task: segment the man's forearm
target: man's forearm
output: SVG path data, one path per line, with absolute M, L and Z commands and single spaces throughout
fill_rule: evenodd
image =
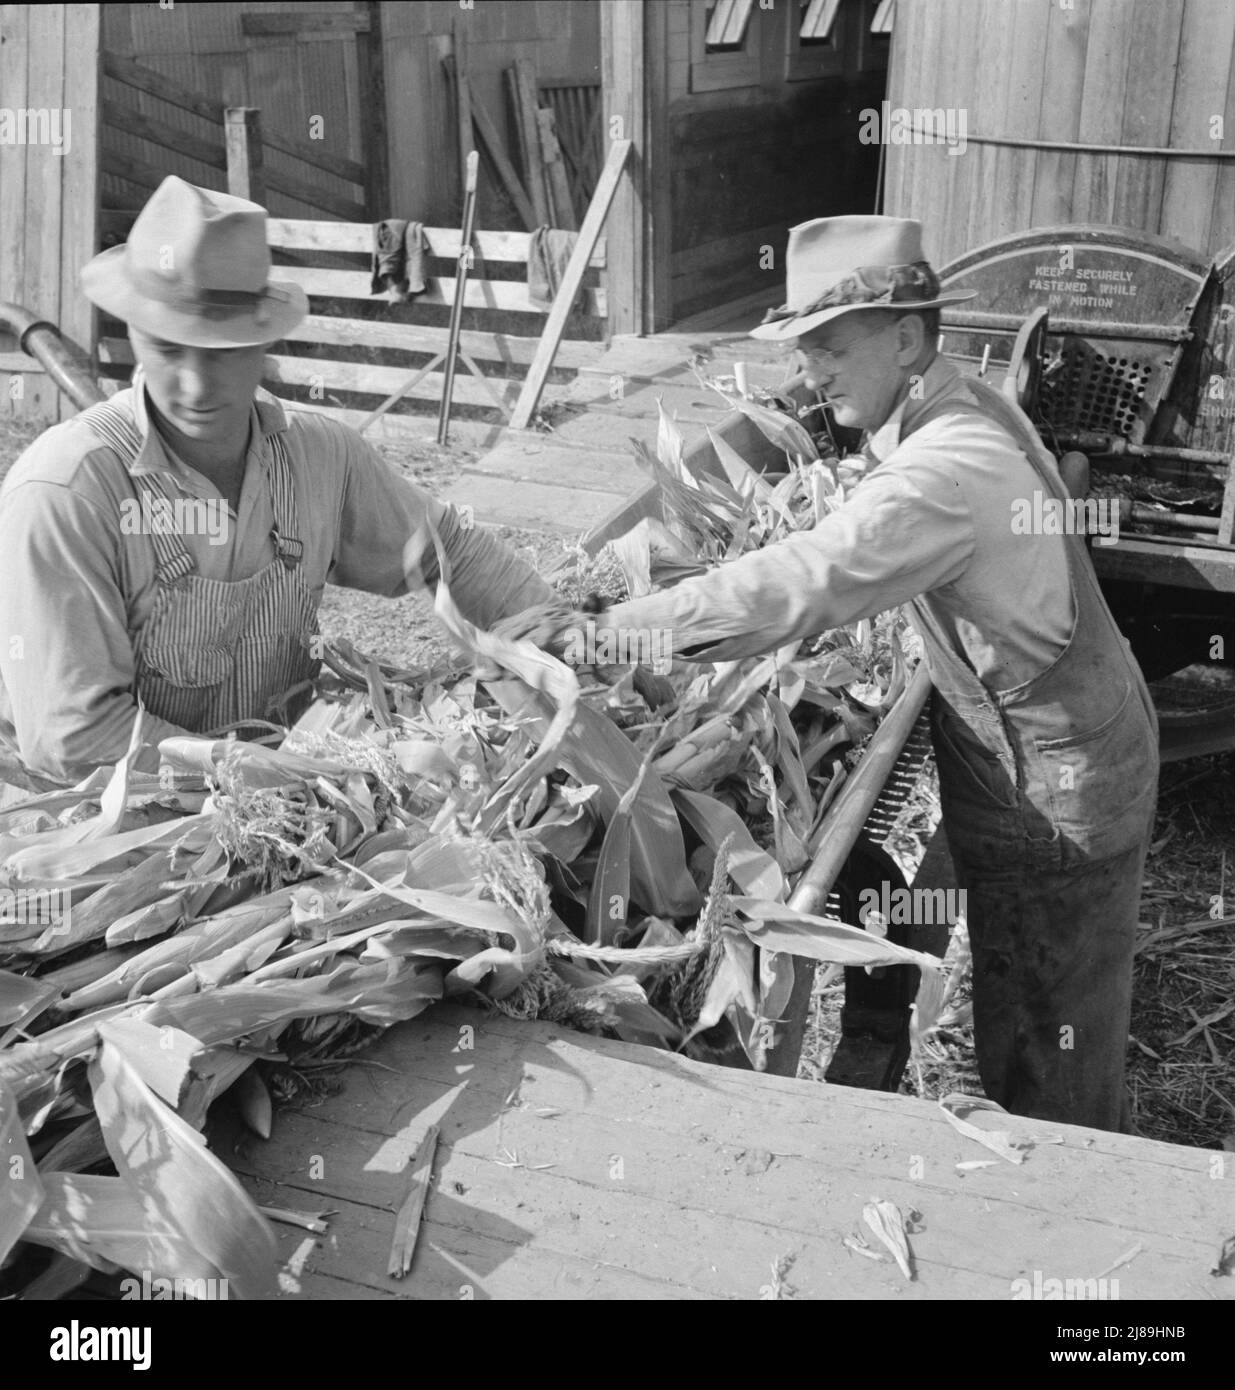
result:
M 533 605 L 552 601 L 556 596 L 554 590 L 510 547 L 486 529 L 474 526 L 465 527 L 455 508 L 444 508 L 436 522 L 449 568 L 448 583 L 451 595 L 465 617 L 478 626 L 487 629 L 503 618 L 517 613 Z M 439 576 L 436 550 L 431 545 L 423 552 L 422 569 L 426 582 L 435 586 Z

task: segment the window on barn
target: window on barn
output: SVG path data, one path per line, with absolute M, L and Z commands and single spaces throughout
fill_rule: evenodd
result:
M 705 34 L 705 48 L 708 53 L 730 52 L 740 50 L 743 46 L 754 0 L 713 0 L 708 6 L 708 16 Z
M 860 71 L 887 70 L 895 8 L 895 0 L 863 0 L 871 13 L 870 23 L 863 22 L 861 36 L 861 49 L 858 66 Z
M 697 92 L 758 85 L 759 80 L 759 22 L 752 17 L 757 13 L 754 0 L 690 0 L 691 38 L 690 91 Z M 766 13 L 759 18 L 770 18 Z
M 802 45 L 806 46 L 831 43 L 834 24 L 840 4 L 840 0 L 799 0 L 799 37 Z
M 845 65 L 845 46 L 852 38 L 851 23 L 866 0 L 797 0 L 792 8 L 787 37 L 786 76 L 789 81 L 816 79 L 842 73 Z

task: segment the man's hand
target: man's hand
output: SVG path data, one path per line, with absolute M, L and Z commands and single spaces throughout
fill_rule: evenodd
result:
M 547 603 L 533 605 L 494 624 L 493 633 L 509 640 L 527 639 L 543 650 L 560 658 L 565 651 L 568 631 L 583 632 L 588 617 L 578 612 L 562 599 Z

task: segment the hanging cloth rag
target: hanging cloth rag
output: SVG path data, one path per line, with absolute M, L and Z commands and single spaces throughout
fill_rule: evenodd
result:
M 534 307 L 547 311 L 552 308 L 578 239 L 577 232 L 541 226 L 532 233 L 528 252 L 528 298 Z M 580 311 L 585 301 L 585 291 L 581 288 L 572 306 L 572 311 Z
M 426 290 L 425 267 L 430 253 L 422 222 L 391 218 L 376 224 L 371 277 L 371 294 L 388 294 L 392 301 L 406 302 Z

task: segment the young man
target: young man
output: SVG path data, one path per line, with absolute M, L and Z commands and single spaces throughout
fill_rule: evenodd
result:
M 787 252 L 787 302 L 754 336 L 798 340 L 812 382 L 824 390 L 839 424 L 867 431 L 868 471 L 848 502 L 815 528 L 654 594 L 616 606 L 596 620 L 607 627 L 669 633 L 676 655 L 724 661 L 771 651 L 792 640 L 908 603 L 934 684 L 932 722 L 946 836 L 966 900 L 972 948 L 976 1048 L 986 1094 L 1016 1113 L 1110 1129 L 1128 1126 L 1123 1080 L 1130 1011 L 1132 957 L 1145 850 L 1153 819 L 1158 764 L 1156 721 L 1144 680 L 1104 601 L 1081 536 L 1022 535 L 1017 520 L 1034 497 L 1067 499 L 1056 465 L 1021 410 L 984 384 L 966 379 L 936 352 L 938 305 L 951 301 L 923 257 L 918 222 L 882 217 L 838 217 L 794 227 Z
M 138 368 L 131 388 L 46 432 L 16 461 L 0 492 L 0 739 L 37 777 L 72 783 L 127 751 L 139 700 L 146 710 L 139 769 L 157 770 L 159 739 L 186 732 L 200 734 L 278 713 L 280 697 L 318 673 L 312 640 L 325 581 L 395 598 L 439 578 L 434 532 L 448 560 L 451 591 L 467 617 L 484 626 L 552 596 L 548 586 L 507 548 L 398 475 L 356 432 L 322 415 L 286 408 L 259 387 L 266 351 L 307 314 L 306 297 L 296 285 L 271 279 L 263 208 L 168 177 L 142 210 L 125 245 L 104 252 L 84 267 L 83 290 L 92 301 L 128 323 Z

